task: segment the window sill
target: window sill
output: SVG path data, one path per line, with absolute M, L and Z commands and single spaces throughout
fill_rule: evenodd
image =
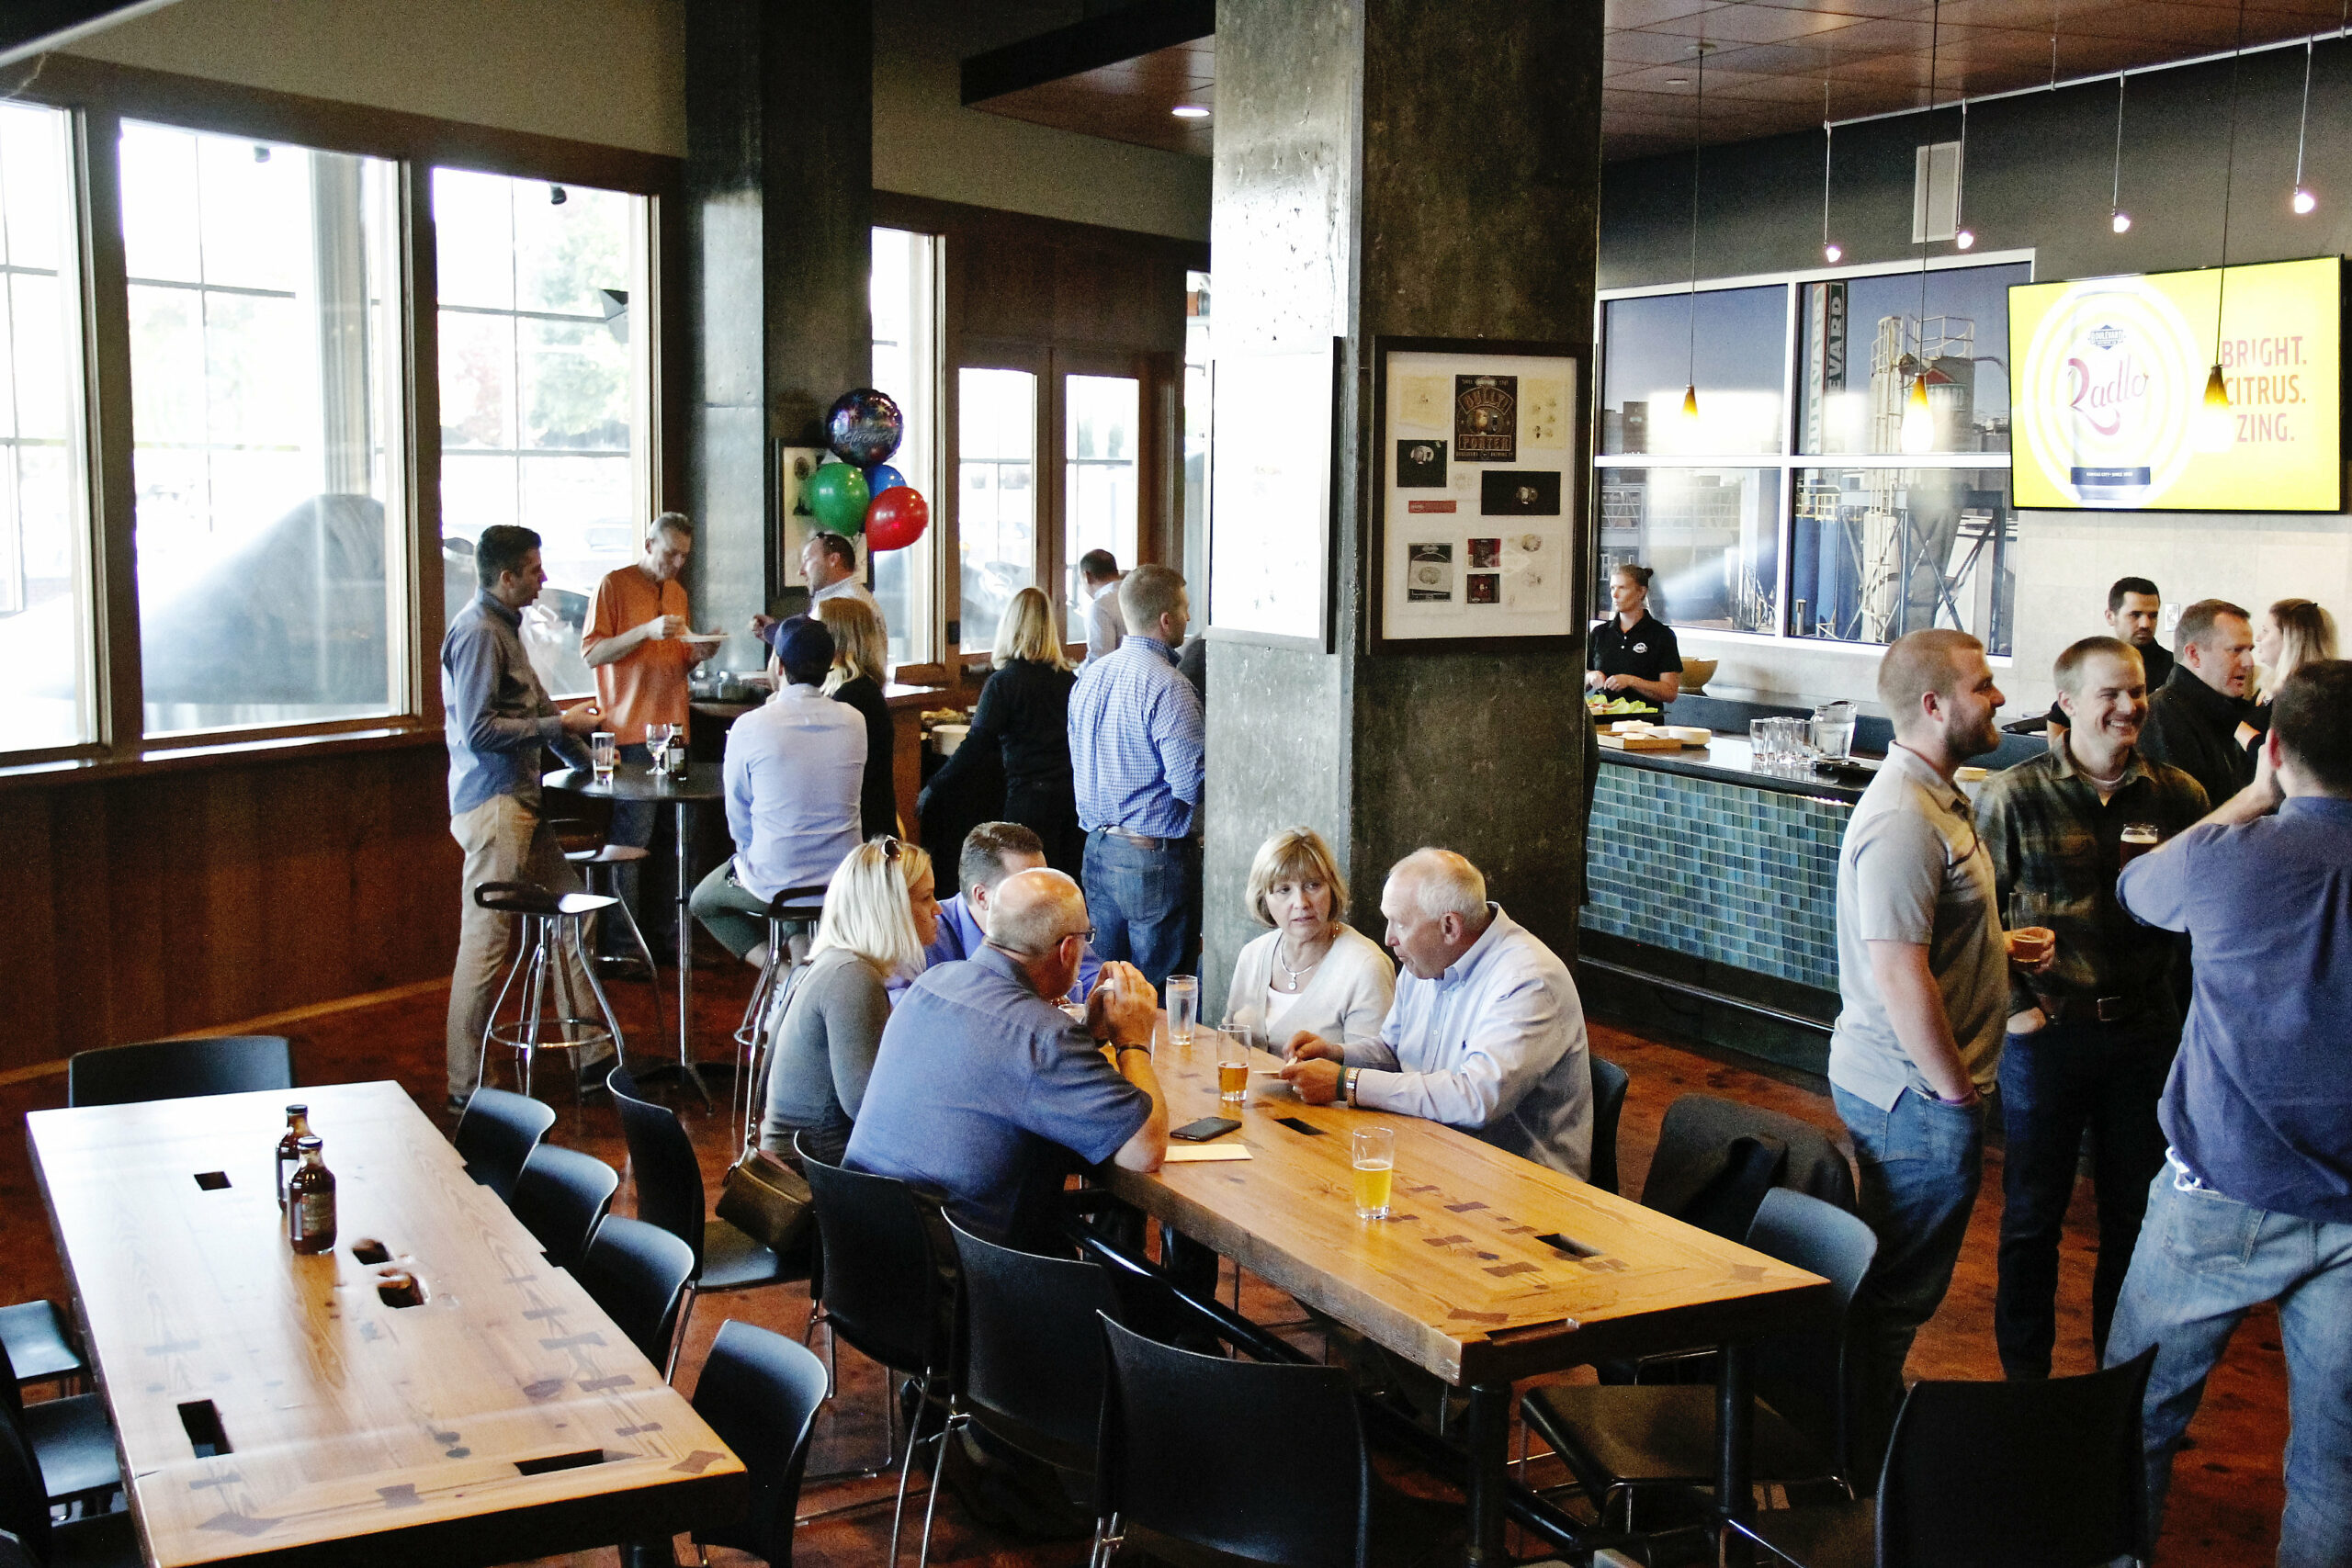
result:
M 100 755 L 0 766 L 0 791 L 108 782 L 153 774 L 249 766 L 281 759 L 303 761 L 364 752 L 443 747 L 442 728 L 410 718 L 375 727 L 331 733 L 250 739 L 214 744 L 158 743 L 129 755 Z

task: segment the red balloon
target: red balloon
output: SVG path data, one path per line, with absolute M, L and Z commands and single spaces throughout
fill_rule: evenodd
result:
M 865 515 L 865 536 L 870 551 L 890 550 L 910 546 L 919 540 L 928 525 L 930 512 L 927 501 L 910 486 L 899 485 L 873 497 Z

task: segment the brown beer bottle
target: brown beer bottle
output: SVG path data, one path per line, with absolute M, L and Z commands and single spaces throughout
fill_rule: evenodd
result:
M 298 1141 L 301 1162 L 288 1182 L 286 1215 L 289 1243 L 297 1254 L 319 1254 L 330 1250 L 335 1243 L 337 1224 L 334 1176 L 322 1165 L 321 1138 L 307 1134 Z
M 277 1202 L 282 1211 L 286 1208 L 288 1167 L 300 1163 L 299 1143 L 301 1138 L 311 1135 L 311 1129 L 307 1120 L 307 1105 L 290 1104 L 287 1106 L 288 1128 L 277 1147 L 275 1183 Z

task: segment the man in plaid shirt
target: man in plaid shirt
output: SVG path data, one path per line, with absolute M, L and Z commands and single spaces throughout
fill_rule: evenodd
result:
M 2057 939 L 2047 964 L 2011 970 L 2010 1017 L 1998 1077 L 2007 1145 L 1995 1336 L 2009 1379 L 2046 1378 L 2051 1371 L 2060 1236 L 2085 1129 L 2091 1131 L 2099 1236 L 2091 1302 L 2093 1348 L 2101 1353 L 2165 1145 L 2156 1109 L 2182 1030 L 2169 976 L 2182 945 L 2176 934 L 2137 923 L 2115 894 L 2126 825 L 2146 825 L 2166 839 L 2192 825 L 2208 810 L 2205 789 L 2182 770 L 2148 760 L 2138 748 L 2148 708 L 2144 666 L 2136 649 L 2120 639 L 2098 636 L 2072 644 L 2059 658 L 2053 673 L 2068 724 L 2045 754 L 1990 777 L 1978 798 L 1978 829 L 1991 853 L 2007 928 L 2046 927 Z

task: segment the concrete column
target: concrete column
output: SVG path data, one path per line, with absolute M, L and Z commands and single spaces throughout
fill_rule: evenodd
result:
M 1217 118 L 1212 229 L 1218 354 L 1295 352 L 1339 336 L 1347 356 L 1334 509 L 1340 579 L 1335 654 L 1211 641 L 1204 987 L 1219 1006 L 1237 951 L 1260 931 L 1240 909 L 1250 857 L 1268 832 L 1297 822 L 1331 839 L 1354 886 L 1353 923 L 1377 938 L 1379 886 L 1390 863 L 1423 843 L 1455 849 L 1484 869 L 1492 897 L 1566 957 L 1574 953 L 1584 844 L 1576 808 L 1585 784 L 1579 653 L 1366 656 L 1374 340 L 1380 335 L 1585 341 L 1592 335 L 1599 206 L 1602 7 L 1594 0 L 1471 7 L 1431 0 L 1218 0 Z M 1589 522 L 1579 522 L 1577 558 L 1589 552 Z
M 775 519 L 777 445 L 821 445 L 820 419 L 834 397 L 869 379 L 871 361 L 872 21 L 866 6 L 831 7 L 819 22 L 782 0 L 696 0 L 685 7 L 687 130 L 685 309 L 693 333 L 686 497 L 699 531 L 689 582 L 698 623 L 729 631 L 721 664 L 754 668 L 763 655 L 743 628 L 752 612 L 802 607 L 805 594 L 785 594 Z

